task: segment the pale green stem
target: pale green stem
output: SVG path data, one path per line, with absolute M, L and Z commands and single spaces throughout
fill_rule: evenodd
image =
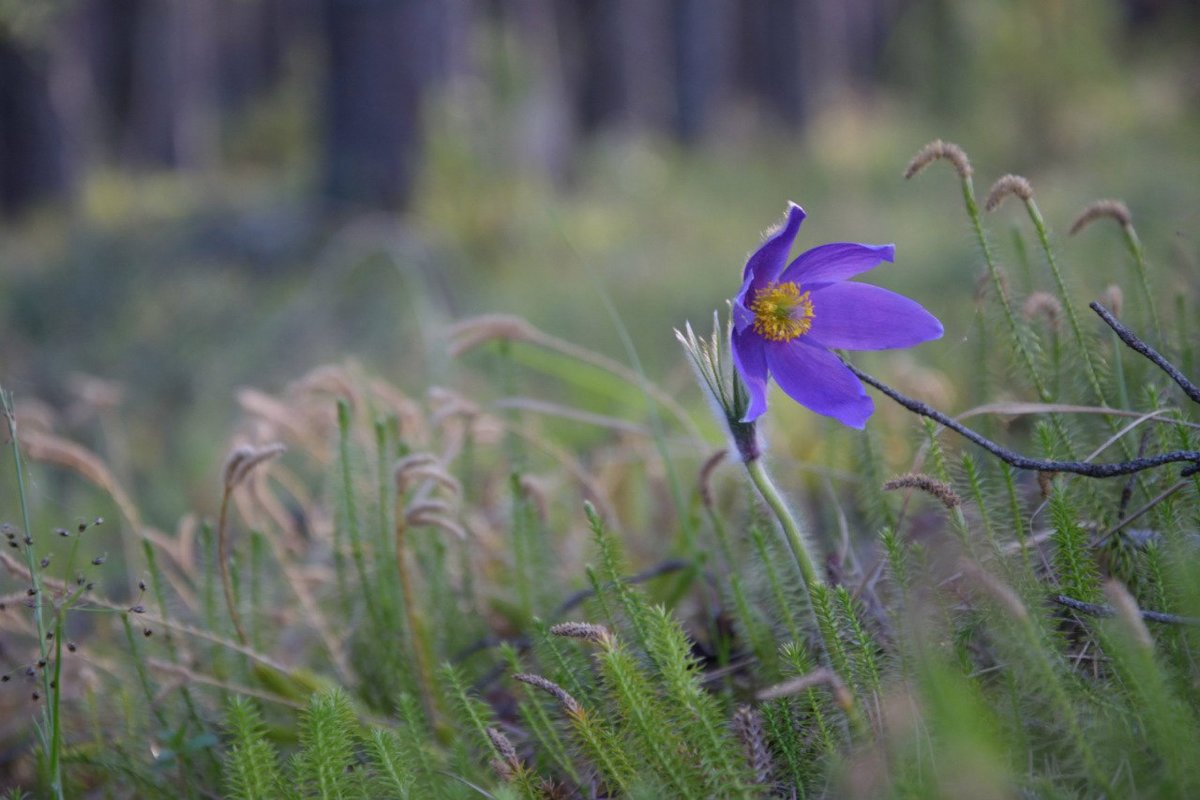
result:
M 1155 301 L 1149 286 L 1144 255 L 1140 240 L 1132 224 L 1121 225 L 1125 237 L 1127 246 L 1133 256 L 1136 275 L 1147 304 L 1153 327 L 1158 338 L 1158 344 L 1165 344 L 1166 341 Z
M 818 600 L 814 595 L 814 588 L 824 585 L 815 568 L 815 560 L 806 540 L 794 516 L 771 479 L 760 457 L 745 462 L 746 469 L 764 500 L 778 519 L 794 557 L 815 617 Z M 869 727 L 861 714 L 858 701 L 847 681 L 843 680 L 847 697 L 843 709 L 856 736 L 864 739 L 869 733 Z M 819 622 L 816 626 L 826 658 L 834 651 L 831 642 L 825 640 L 825 633 Z
M 817 574 L 814 564 L 814 559 L 796 520 L 774 484 L 761 459 L 761 457 L 745 462 L 747 471 L 765 501 L 777 518 L 782 528 L 804 583 L 806 592 L 811 596 L 813 587 L 823 583 Z
M 968 176 L 962 178 L 962 190 L 965 206 L 986 264 L 991 282 L 1001 305 L 1014 347 L 1018 352 L 1025 368 L 1042 402 L 1049 402 L 1052 397 L 1037 368 L 1032 354 L 1025 344 L 1007 291 L 1001 279 L 991 247 L 983 228 L 980 213 L 975 199 L 972 180 Z
M 1026 209 L 1038 235 L 1039 241 L 1045 255 L 1068 320 L 1076 345 L 1081 353 L 1090 385 L 1098 402 L 1105 406 L 1107 402 L 1090 351 L 1084 340 L 1078 318 L 1049 240 L 1045 222 L 1036 203 L 1032 197 L 1025 200 Z
M 42 691 L 49 706 L 42 706 L 43 723 L 50 730 L 49 739 L 46 743 L 48 771 L 52 792 L 56 798 L 64 798 L 60 759 L 60 734 L 57 675 L 59 664 L 56 658 L 55 669 L 55 681 L 51 680 L 48 668 L 41 669 Z M 10 396 L 0 389 L 0 400 L 7 422 L 25 537 L 32 537 L 32 531 L 24 481 L 23 463 L 20 450 L 15 413 Z M 33 547 L 31 543 L 24 548 L 34 596 L 32 606 L 38 640 L 40 658 L 43 663 L 48 663 L 49 655 L 46 635 L 47 631 L 43 609 L 45 601 L 44 590 Z M 55 629 L 56 637 L 61 641 L 61 620 Z

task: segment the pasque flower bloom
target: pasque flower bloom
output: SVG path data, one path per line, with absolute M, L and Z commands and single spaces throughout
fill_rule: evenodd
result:
M 835 243 L 812 248 L 788 263 L 788 257 L 805 213 L 799 206 L 790 203 L 784 223 L 749 257 L 744 270 L 744 282 L 733 302 L 733 326 L 731 346 L 735 366 L 747 388 L 750 402 L 743 421 L 750 422 L 766 411 L 768 378 L 772 375 L 784 392 L 809 409 L 861 430 L 875 408 L 860 381 L 830 349 L 873 350 L 907 347 L 942 336 L 942 324 L 918 303 L 880 287 L 846 280 L 876 267 L 881 261 L 893 261 L 895 246 Z

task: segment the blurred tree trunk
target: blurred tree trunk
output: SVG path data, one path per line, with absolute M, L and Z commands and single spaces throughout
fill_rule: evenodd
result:
M 806 120 L 807 103 L 806 82 L 800 42 L 803 6 L 814 0 L 746 0 L 738 6 L 741 11 L 739 81 L 742 90 L 761 99 L 772 117 L 790 127 L 799 128 Z
M 45 52 L 28 47 L 0 32 L 0 213 L 10 217 L 18 215 L 35 203 L 65 195 L 71 183 L 71 174 L 64 156 L 63 131 L 53 106 Z
M 450 73 L 461 51 L 455 44 L 455 36 L 467 23 L 464 3 L 460 0 L 324 0 L 324 35 L 328 56 L 324 118 L 324 191 L 327 198 L 338 204 L 396 209 L 407 206 L 420 159 L 423 105 L 432 86 Z
M 122 137 L 122 155 L 127 163 L 200 170 L 213 165 L 217 159 L 219 130 L 216 43 L 216 7 L 213 3 L 188 0 L 128 0 L 115 9 L 121 23 L 133 25 L 130 31 L 120 30 L 120 35 L 131 35 L 132 53 L 129 76 L 129 104 Z
M 519 96 L 515 110 L 512 148 L 521 167 L 558 185 L 566 184 L 578 136 L 576 121 L 571 112 L 569 80 L 563 43 L 560 34 L 560 20 L 553 0 L 504 0 L 499 9 L 501 27 L 511 24 L 515 31 L 515 39 L 522 52 L 513 54 L 530 84 Z
M 680 142 L 691 143 L 698 140 L 710 129 L 710 120 L 726 89 L 731 57 L 730 29 L 734 21 L 733 12 L 735 8 L 728 0 L 673 0 L 674 85 L 675 89 L 673 131 Z

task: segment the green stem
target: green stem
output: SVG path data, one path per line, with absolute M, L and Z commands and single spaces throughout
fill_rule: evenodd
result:
M 1001 305 L 1014 347 L 1017 351 L 1038 395 L 1042 402 L 1050 402 L 1052 397 L 1037 368 L 1032 354 L 1027 347 L 1023 338 L 1007 291 L 1000 276 L 991 247 L 983 227 L 970 176 L 962 178 L 962 191 L 965 205 L 974 232 L 984 258 L 991 282 Z
M 1025 202 L 1026 209 L 1038 235 L 1039 242 L 1043 250 L 1063 306 L 1077 347 L 1081 353 L 1090 386 L 1098 402 L 1103 406 L 1107 403 L 1099 377 L 1089 349 L 1083 337 L 1078 318 L 1049 240 L 1047 229 L 1039 208 L 1030 196 Z
M 1135 273 L 1147 304 L 1152 324 L 1160 346 L 1165 345 L 1166 341 L 1156 304 L 1149 285 L 1144 254 L 1139 237 L 1131 224 L 1125 224 L 1121 226 L 1129 250 L 1134 260 Z
M 813 586 L 824 585 L 816 571 L 812 555 L 797 522 L 773 482 L 763 463 L 762 458 L 745 462 L 747 471 L 764 500 L 778 519 L 794 557 L 804 583 L 806 591 L 811 597 Z
M 24 537 L 30 542 L 24 548 L 34 596 L 32 606 L 38 640 L 40 660 L 44 663 L 48 663 L 47 631 L 43 612 L 44 590 L 40 575 L 38 562 L 31 542 L 32 530 L 29 510 L 25 488 L 24 473 L 17 431 L 17 423 L 10 395 L 0 388 L 0 403 L 7 422 L 22 519 Z M 57 678 L 52 682 L 48 669 L 42 668 L 43 695 L 47 698 L 48 707 L 43 705 L 43 721 L 52 731 L 47 748 L 47 761 L 50 785 L 55 797 L 60 799 L 64 798 L 59 755 L 59 722 L 58 715 Z M 55 670 L 57 674 L 58 663 L 56 658 Z

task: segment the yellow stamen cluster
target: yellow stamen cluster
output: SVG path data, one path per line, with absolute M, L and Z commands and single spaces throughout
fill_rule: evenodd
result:
M 790 341 L 808 332 L 811 328 L 814 311 L 809 291 L 801 293 L 800 288 L 794 281 L 770 284 L 757 290 L 749 309 L 754 315 L 754 331 L 770 341 L 783 342 Z

